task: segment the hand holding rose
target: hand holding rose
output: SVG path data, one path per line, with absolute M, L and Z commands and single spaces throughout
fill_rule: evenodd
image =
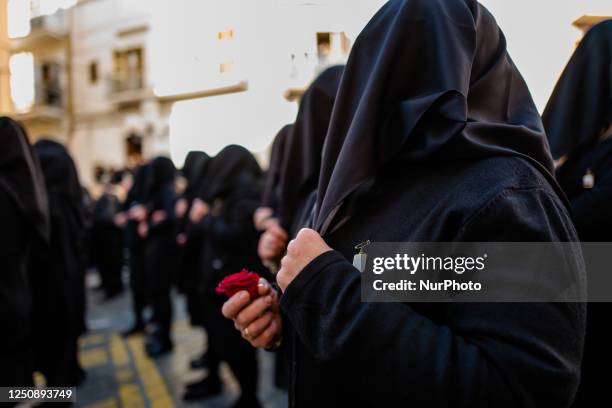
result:
M 234 321 L 236 329 L 240 331 L 243 337 L 250 342 L 252 346 L 259 348 L 269 348 L 279 341 L 282 331 L 282 323 L 278 298 L 276 293 L 265 279 L 261 278 L 258 287 L 258 298 L 252 301 L 248 291 L 243 290 L 235 294 L 227 301 L 223 305 L 222 312 L 225 317 Z
M 277 283 L 284 292 L 289 285 L 302 271 L 308 264 L 320 255 L 324 253 L 333 250 L 325 242 L 317 232 L 311 229 L 303 228 L 299 232 L 294 240 L 290 241 L 287 247 L 287 254 L 281 259 L 281 268 L 277 275 Z

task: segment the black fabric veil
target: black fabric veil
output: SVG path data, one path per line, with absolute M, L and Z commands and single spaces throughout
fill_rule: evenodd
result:
M 293 125 L 285 125 L 278 133 L 275 137 L 272 146 L 269 165 L 268 169 L 266 173 L 261 205 L 264 207 L 270 207 L 277 201 L 278 197 L 275 197 L 282 170 L 283 159 L 287 141 L 291 132 Z
M 379 169 L 390 162 L 449 161 L 513 155 L 526 159 L 543 174 L 560 191 L 551 174 L 553 166 L 541 120 L 525 82 L 507 52 L 505 38 L 491 14 L 474 0 L 391 0 L 382 7 L 357 38 L 343 75 L 325 144 L 313 224 L 323 235 L 327 232 L 340 206 L 352 192 L 374 177 Z
M 149 165 L 147 171 L 147 178 L 144 199 L 148 204 L 159 199 L 160 195 L 164 189 L 166 187 L 174 182 L 176 174 L 176 169 L 173 163 L 169 158 L 160 156 L 153 159 Z
M 0 186 L 8 192 L 24 215 L 31 223 L 33 227 L 44 239 L 48 239 L 50 230 L 47 194 L 38 159 L 31 148 L 24 130 L 17 122 L 7 117 L 0 117 Z
M 44 178 L 51 205 L 50 209 L 51 213 L 70 214 L 67 220 L 71 225 L 75 234 L 79 234 L 84 225 L 85 221 L 83 194 L 74 162 L 67 150 L 63 145 L 55 141 L 47 139 L 41 139 L 34 144 L 34 150 L 37 154 L 41 164 L 42 171 Z
M 241 146 L 235 145 L 229 145 L 222 149 L 212 160 L 198 195 L 198 196 L 210 204 L 215 198 L 224 198 L 235 191 L 240 187 L 255 187 L 262 175 L 262 171 L 254 156 L 248 150 Z
M 186 198 L 190 200 L 193 199 L 199 184 L 203 179 L 210 163 L 211 159 L 206 153 L 199 151 L 190 151 L 186 157 L 184 165 L 181 171 L 182 175 L 187 181 L 187 187 L 184 194 Z
M 587 149 L 597 142 L 601 133 L 612 121 L 612 20 L 608 20 L 594 26 L 584 37 L 570 60 L 556 86 L 543 114 L 543 119 L 552 153 L 555 159 Z
M 323 71 L 312 83 L 302 97 L 296 120 L 286 144 L 279 184 L 280 195 L 279 216 L 284 223 L 290 222 L 300 197 L 316 188 L 321 166 L 321 156 L 337 92 L 344 66 L 334 66 Z

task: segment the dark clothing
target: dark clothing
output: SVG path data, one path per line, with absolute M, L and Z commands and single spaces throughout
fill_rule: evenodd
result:
M 19 210 L 12 198 L 0 186 L 0 223 L 2 230 L 0 237 L 0 258 L 3 264 L 0 276 L 0 326 L 5 334 L 0 337 L 0 386 L 31 386 L 32 382 L 33 362 L 31 358 L 32 348 L 31 329 L 32 325 L 30 284 L 28 278 L 28 257 L 32 241 L 35 237 L 33 229 L 23 228 L 27 223 L 24 216 Z
M 612 139 L 601 140 L 602 134 L 612 123 L 612 21 L 605 21 L 594 26 L 583 38 L 563 72 L 544 111 L 543 120 L 554 158 L 566 157 L 565 163 L 557 170 L 557 179 L 571 203 L 572 214 L 580 240 L 584 242 L 610 242 L 612 222 L 608 213 L 612 199 Z M 609 386 L 604 374 L 612 364 L 612 352 L 610 348 L 610 318 L 612 307 L 606 303 L 589 303 L 581 384 L 575 399 L 574 408 L 610 405 Z M 601 271 L 601 265 L 591 266 L 592 259 L 585 255 L 587 271 L 597 270 Z M 592 188 L 583 182 L 588 171 L 595 178 Z
M 225 148 L 213 159 L 207 176 L 206 189 L 201 196 L 210 206 L 210 211 L 197 226 L 204 236 L 197 285 L 200 304 L 203 308 L 202 319 L 208 335 L 208 348 L 207 353 L 211 368 L 211 376 L 218 376 L 216 368 L 221 360 L 227 362 L 239 381 L 242 393 L 241 398 L 256 401 L 257 367 L 255 351 L 234 327 L 232 322 L 224 318 L 221 313 L 221 307 L 225 299 L 214 291 L 219 282 L 226 276 L 240 271 L 244 268 L 256 272 L 265 277 L 264 269 L 257 254 L 257 246 L 259 235 L 252 222 L 254 212 L 261 202 L 261 197 L 259 192 L 261 171 L 252 154 L 242 147 L 232 145 Z
M 134 315 L 134 326 L 138 328 L 144 327 L 144 320 L 143 313 L 147 303 L 145 267 L 144 240 L 138 233 L 138 223 L 131 219 L 126 225 L 124 237 L 129 256 L 130 288 L 132 296 L 132 304 Z M 136 170 L 134 176 L 134 183 L 128 194 L 124 203 L 123 210 L 127 212 L 134 206 L 144 202 L 145 193 L 147 181 L 147 165 L 141 165 Z
M 176 257 L 176 242 L 174 208 L 176 197 L 173 185 L 169 184 L 161 190 L 154 203 L 149 210 L 151 214 L 156 211 L 163 211 L 167 218 L 157 225 L 150 221 L 144 248 L 145 268 L 147 292 L 153 307 L 153 315 L 152 320 L 157 324 L 162 341 L 169 341 L 172 315 L 172 309 L 170 295 L 171 287 L 174 280 L 173 268 Z
M 558 159 L 566 155 L 573 156 L 579 155 L 597 144 L 601 132 L 607 128 L 612 121 L 612 20 L 607 20 L 592 27 L 583 38 L 563 72 L 543 113 L 543 120 L 554 159 Z
M 609 215 L 610 205 L 612 201 L 612 138 L 603 141 L 582 154 L 571 158 L 560 167 L 557 172 L 557 178 L 571 204 L 573 218 L 581 241 L 588 242 L 611 242 L 612 219 Z M 594 178 L 594 188 L 585 188 L 583 184 L 583 178 L 590 170 Z
M 281 299 L 281 308 L 293 330 L 295 342 L 284 345 L 293 349 L 293 372 L 291 386 L 291 406 L 312 407 L 341 406 L 374 407 L 401 406 L 464 407 L 569 407 L 578 383 L 584 328 L 585 306 L 580 304 L 478 304 L 441 303 L 437 304 L 360 303 L 360 275 L 348 260 L 354 253 L 354 245 L 367 239 L 380 242 L 517 241 L 576 241 L 576 236 L 565 207 L 544 177 L 527 162 L 518 158 L 497 158 L 480 161 L 407 165 L 382 172 L 372 193 L 357 205 L 354 216 L 325 240 L 336 250 L 322 255 L 305 268 L 289 286 Z
M 91 257 L 94 265 L 98 267 L 102 282 L 102 287 L 109 298 L 121 292 L 123 288 L 122 276 L 123 258 L 123 232 L 121 228 L 115 225 L 114 218 L 120 209 L 120 203 L 117 197 L 109 193 L 104 193 L 97 201 L 94 207 L 94 224 L 92 234 L 92 248 Z
M 507 53 L 505 37 L 490 13 L 474 0 L 389 0 L 358 36 L 342 76 L 325 143 L 315 211 L 314 227 L 324 236 L 338 226 L 337 209 L 352 199 L 352 194 L 375 176 L 381 167 L 392 162 L 419 163 L 436 160 L 437 164 L 461 160 L 478 160 L 489 157 L 516 156 L 528 161 L 555 186 L 552 174 L 553 166 L 540 117 L 523 78 Z
M 288 141 L 293 125 L 286 125 L 279 131 L 274 140 L 272 145 L 268 169 L 266 171 L 261 204 L 262 207 L 269 207 L 276 210 L 278 206 L 280 197 L 279 182 L 282 172 L 282 167 Z
M 301 200 L 317 187 L 322 161 L 322 153 L 338 88 L 343 72 L 344 66 L 334 66 L 323 71 L 313 82 L 306 91 L 300 102 L 300 106 L 296 120 L 286 141 L 279 181 L 279 194 L 280 198 L 278 212 L 279 217 L 284 228 L 289 229 Z
M 82 191 L 73 161 L 63 146 L 50 140 L 41 140 L 33 146 L 39 158 L 47 187 L 51 220 L 51 234 L 49 246 L 41 242 L 34 250 L 37 256 L 33 258 L 31 275 L 34 312 L 34 338 L 36 342 L 37 368 L 45 375 L 48 386 L 61 386 L 76 385 L 82 373 L 77 361 L 77 338 L 85 331 L 84 272 L 85 263 L 83 247 L 84 227 Z
M 0 327 L 2 331 L 0 338 L 0 386 L 28 386 L 32 385 L 33 359 L 33 337 L 32 333 L 33 315 L 31 284 L 29 273 L 29 263 L 34 242 L 47 242 L 49 238 L 49 214 L 46 189 L 37 157 L 33 152 L 24 129 L 18 123 L 7 117 L 1 117 L 0 122 L 0 198 L 0 257 L 2 264 L 0 275 Z

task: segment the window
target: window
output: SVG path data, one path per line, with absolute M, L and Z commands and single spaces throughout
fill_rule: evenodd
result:
M 89 65 L 89 80 L 90 84 L 96 84 L 98 80 L 98 65 L 96 61 L 92 61 Z
M 117 92 L 142 89 L 144 84 L 143 77 L 143 55 L 142 48 L 133 48 L 131 49 L 115 51 L 114 56 L 114 90 Z

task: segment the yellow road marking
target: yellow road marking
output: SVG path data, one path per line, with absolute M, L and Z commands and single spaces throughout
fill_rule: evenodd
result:
M 122 408 L 140 408 L 145 406 L 144 400 L 139 389 L 138 385 L 134 384 L 124 384 L 119 387 L 119 392 L 121 403 Z
M 104 347 L 97 347 L 90 349 L 86 350 L 82 350 L 79 354 L 79 358 L 81 365 L 85 368 L 90 368 L 94 366 L 103 365 L 108 362 L 108 353 Z
M 94 403 L 87 405 L 86 408 L 117 408 L 118 406 L 116 401 L 114 398 L 110 398 L 104 400 L 98 401 Z
M 150 402 L 152 408 L 174 408 L 174 404 L 167 388 L 166 384 L 161 375 L 154 361 L 146 355 L 143 344 L 143 340 L 141 336 L 133 336 L 128 339 L 128 344 L 133 356 L 135 365 L 145 390 L 146 395 Z
M 92 334 L 94 335 L 89 335 L 85 337 L 81 337 L 79 340 L 79 346 L 82 348 L 90 346 L 99 345 L 104 342 L 105 338 L 106 337 L 102 334 Z
M 125 365 L 129 364 L 129 357 L 127 349 L 123 340 L 119 335 L 115 333 L 111 336 L 109 348 L 113 362 L 116 367 L 121 367 Z

